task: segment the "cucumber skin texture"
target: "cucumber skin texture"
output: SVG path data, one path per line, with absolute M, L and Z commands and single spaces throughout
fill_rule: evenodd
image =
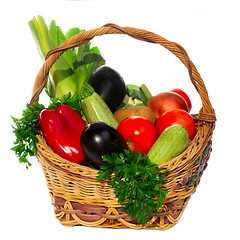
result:
M 110 125 L 116 129 L 117 128 L 119 124 L 117 120 L 107 105 L 104 101 L 100 96 L 100 95 L 95 92 L 93 94 L 82 100 L 82 105 L 83 111 L 85 115 L 88 122 L 88 123 L 97 122 L 104 122 Z
M 189 139 L 189 135 L 187 130 L 184 126 L 180 125 L 173 125 L 164 130 L 160 136 L 158 138 L 150 150 L 147 154 L 151 162 L 155 163 L 155 164 L 159 165 L 166 162 L 171 160 L 180 154 L 185 150 L 188 145 Z

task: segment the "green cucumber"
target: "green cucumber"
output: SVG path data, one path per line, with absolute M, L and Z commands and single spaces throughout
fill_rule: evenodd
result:
M 171 160 L 176 157 L 184 151 L 188 145 L 189 139 L 189 135 L 187 130 L 184 126 L 180 125 L 173 125 L 164 130 L 160 136 L 158 138 L 147 154 L 151 162 L 152 162 L 159 165 L 166 162 Z
M 97 122 L 104 122 L 110 125 L 116 129 L 117 128 L 119 123 L 105 102 L 101 97 L 100 95 L 96 93 L 92 87 L 88 84 L 84 83 L 81 94 L 82 100 L 82 107 L 83 111 L 88 123 Z

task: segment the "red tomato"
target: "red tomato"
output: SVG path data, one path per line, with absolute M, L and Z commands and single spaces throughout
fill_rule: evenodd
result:
M 169 110 L 176 109 L 180 109 L 184 110 L 188 112 L 188 107 L 186 102 L 179 94 L 172 92 L 162 92 L 150 98 L 147 104 L 147 108 L 148 106 L 155 114 L 157 118 L 159 117 L 165 112 Z
M 196 127 L 195 123 L 193 119 L 189 113 L 183 110 L 179 109 L 173 109 L 175 110 L 170 110 L 161 115 L 162 116 L 158 118 L 156 125 L 156 128 L 159 136 L 167 127 L 179 124 L 185 126 L 188 131 L 190 140 L 191 138 L 191 141 L 194 137 L 196 133 Z
M 191 101 L 189 97 L 183 90 L 176 88 L 174 89 L 171 90 L 171 91 L 176 93 L 180 95 L 186 102 L 188 106 L 188 110 L 190 110 L 187 112 L 190 112 L 192 107 Z
M 140 150 L 142 154 L 147 154 L 154 142 L 156 141 L 157 137 L 157 131 L 153 123 L 149 120 L 143 117 L 133 116 L 127 118 L 120 122 L 120 123 L 117 129 L 118 131 L 127 143 L 130 150 L 135 151 L 136 151 Z

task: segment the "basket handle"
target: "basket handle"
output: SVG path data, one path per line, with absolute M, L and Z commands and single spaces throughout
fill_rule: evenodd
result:
M 32 97 L 30 102 L 30 106 L 33 106 L 34 101 L 38 101 L 39 96 L 44 88 L 47 82 L 49 71 L 52 66 L 56 61 L 66 50 L 77 47 L 84 44 L 88 42 L 97 36 L 101 36 L 107 34 L 125 34 L 135 39 L 152 43 L 160 44 L 171 52 L 180 59 L 183 64 L 187 67 L 189 73 L 190 79 L 200 96 L 202 103 L 202 107 L 200 111 L 198 116 L 199 120 L 211 122 L 215 122 L 216 120 L 215 114 L 210 101 L 207 90 L 201 77 L 195 66 L 193 64 L 184 48 L 180 45 L 174 42 L 169 41 L 160 36 L 156 34 L 142 29 L 127 27 L 121 27 L 115 24 L 109 23 L 99 28 L 86 31 L 80 33 L 68 39 L 60 45 L 60 46 L 49 51 L 46 57 L 46 59 L 35 80 L 32 93 Z

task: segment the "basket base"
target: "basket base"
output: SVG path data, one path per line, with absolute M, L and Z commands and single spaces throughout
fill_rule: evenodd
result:
M 61 224 L 68 227 L 77 226 L 86 226 L 93 227 L 110 228 L 117 229 L 121 228 L 142 229 L 151 229 L 166 230 L 176 225 L 180 218 L 190 198 L 183 199 L 174 201 L 166 204 L 161 208 L 159 212 L 149 219 L 149 222 L 145 225 L 141 225 L 137 223 L 137 220 L 133 219 L 127 214 L 121 211 L 119 207 L 110 207 L 94 205 L 80 203 L 66 200 L 63 198 L 55 195 L 50 192 L 50 195 L 52 199 L 52 203 L 54 206 L 55 217 L 59 220 Z

